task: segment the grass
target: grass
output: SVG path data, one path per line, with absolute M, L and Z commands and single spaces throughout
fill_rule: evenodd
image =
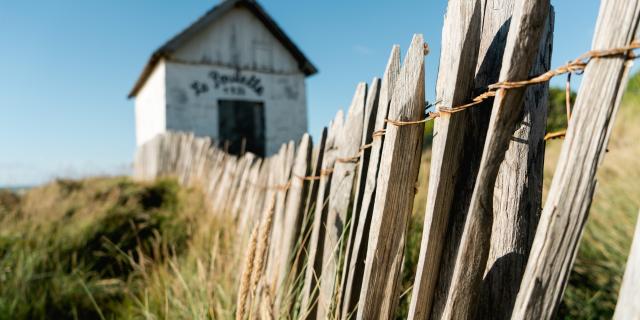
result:
M 216 219 L 206 211 L 202 195 L 197 190 L 180 188 L 174 180 L 162 180 L 149 184 L 135 183 L 126 178 L 78 180 L 63 180 L 29 191 L 22 198 L 3 191 L 0 198 L 0 319 L 103 319 L 126 318 L 169 319 L 203 319 L 230 316 L 234 304 L 228 292 L 233 291 L 234 277 L 220 267 L 230 265 L 229 233 L 223 228 L 229 223 Z

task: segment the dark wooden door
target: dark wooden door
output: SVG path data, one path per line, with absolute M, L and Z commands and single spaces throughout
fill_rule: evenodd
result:
M 229 153 L 237 155 L 245 151 L 251 152 L 259 156 L 265 156 L 265 135 L 264 112 L 264 104 L 260 102 L 237 100 L 218 100 L 219 118 L 219 138 L 222 145 L 227 147 Z

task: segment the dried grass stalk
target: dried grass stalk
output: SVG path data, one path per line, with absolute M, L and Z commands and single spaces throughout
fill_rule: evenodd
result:
M 245 258 L 245 263 L 243 271 L 240 285 L 238 293 L 237 304 L 236 319 L 241 320 L 245 318 L 246 308 L 247 305 L 250 305 L 249 292 L 251 280 L 252 272 L 254 268 L 254 262 L 256 254 L 257 241 L 258 233 L 258 225 L 253 230 L 250 238 L 249 245 Z

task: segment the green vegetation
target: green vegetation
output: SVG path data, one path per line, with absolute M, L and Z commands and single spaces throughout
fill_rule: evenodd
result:
M 220 229 L 225 223 L 213 220 L 206 211 L 201 194 L 196 190 L 182 190 L 174 180 L 160 180 L 152 184 L 139 184 L 123 178 L 78 181 L 62 180 L 30 191 L 21 197 L 4 191 L 0 195 L 0 319 L 100 319 L 146 317 L 155 316 L 172 319 L 211 318 L 230 310 L 229 296 L 217 297 L 217 289 L 233 282 L 211 276 L 217 266 L 213 249 L 220 250 L 224 234 Z M 205 277 L 218 282 L 208 285 Z M 228 274 L 218 272 L 223 278 Z
M 546 131 L 548 133 L 554 132 L 566 129 L 567 125 L 566 100 L 566 93 L 565 89 L 555 88 L 551 87 L 549 91 L 549 103 L 547 124 Z M 571 92 L 571 100 L 572 108 L 575 101 L 576 96 L 575 92 Z

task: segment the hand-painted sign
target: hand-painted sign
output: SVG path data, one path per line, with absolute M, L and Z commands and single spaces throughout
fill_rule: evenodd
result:
M 216 71 L 212 71 L 209 73 L 209 77 L 212 81 L 213 89 L 220 89 L 227 94 L 240 95 L 242 96 L 246 94 L 246 87 L 259 96 L 263 93 L 264 89 L 261 83 L 261 79 L 254 75 L 247 77 L 241 74 L 239 70 L 232 74 L 226 74 Z M 208 92 L 210 88 L 208 84 L 200 81 L 194 81 L 190 86 L 196 96 Z
M 234 84 L 239 84 L 244 85 L 253 90 L 256 94 L 261 95 L 263 91 L 263 87 L 259 78 L 254 75 L 247 78 L 238 70 L 232 75 L 221 74 L 217 71 L 210 71 L 209 76 L 214 82 L 215 88 L 223 87 L 227 85 Z

